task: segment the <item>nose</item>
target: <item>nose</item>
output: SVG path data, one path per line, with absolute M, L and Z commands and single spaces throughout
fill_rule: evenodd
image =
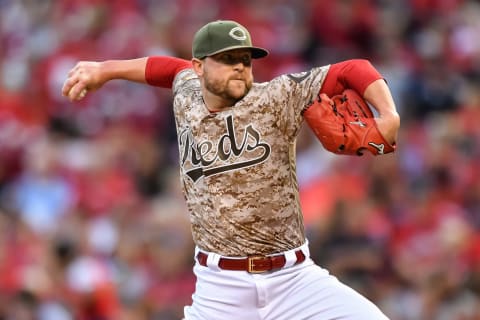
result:
M 239 71 L 240 71 L 244 70 L 245 66 L 243 62 L 241 61 L 236 62 L 233 66 L 234 70 Z

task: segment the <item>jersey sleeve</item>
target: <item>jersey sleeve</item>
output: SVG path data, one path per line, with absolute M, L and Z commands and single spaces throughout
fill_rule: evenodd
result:
M 302 111 L 316 99 L 320 93 L 325 93 L 330 96 L 339 94 L 346 89 L 353 89 L 362 95 L 369 84 L 379 79 L 383 79 L 382 75 L 378 72 L 368 60 L 364 59 L 352 59 L 333 64 L 314 68 L 308 71 L 283 75 L 273 80 L 272 83 L 278 81 L 282 90 L 277 90 L 278 98 L 282 103 L 281 118 L 286 130 L 286 134 L 292 137 L 296 136 L 303 121 Z
M 382 75 L 378 72 L 368 60 L 362 59 L 354 59 L 336 63 L 331 65 L 325 79 L 320 92 L 332 96 L 342 93 L 346 89 L 352 89 L 362 95 L 369 84 L 379 79 L 383 79 Z
M 155 86 L 166 88 L 172 88 L 173 82 L 177 74 L 181 71 L 193 67 L 190 61 L 178 58 L 165 56 L 150 56 L 147 60 L 145 71 L 145 78 L 148 84 Z

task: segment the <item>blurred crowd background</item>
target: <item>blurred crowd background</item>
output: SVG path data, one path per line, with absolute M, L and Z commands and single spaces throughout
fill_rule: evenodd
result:
M 194 289 L 193 250 L 188 217 L 179 187 L 177 144 L 169 90 L 114 80 L 76 104 L 61 96 L 61 88 L 68 72 L 78 60 L 126 59 L 154 55 L 173 55 L 190 60 L 192 34 L 206 22 L 216 19 L 234 19 L 248 27 L 256 44 L 270 49 L 270 57 L 254 63 L 255 81 L 265 81 L 283 73 L 296 72 L 350 58 L 367 58 L 382 72 L 390 86 L 403 120 L 396 154 L 378 158 L 335 156 L 326 152 L 306 128 L 298 139 L 298 179 L 313 259 L 378 304 L 392 320 L 478 320 L 480 315 L 480 2 L 471 0 L 241 0 L 65 0 L 0 0 L 0 320 L 71 320 L 161 320 L 180 319 Z

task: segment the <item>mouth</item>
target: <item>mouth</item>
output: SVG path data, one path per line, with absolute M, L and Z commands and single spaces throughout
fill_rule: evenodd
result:
M 231 85 L 236 86 L 244 86 L 246 85 L 246 81 L 243 79 L 230 79 L 229 82 Z
M 231 80 L 245 81 L 245 77 L 243 77 L 243 75 L 239 73 L 238 73 L 231 75 L 232 76 L 228 79 Z

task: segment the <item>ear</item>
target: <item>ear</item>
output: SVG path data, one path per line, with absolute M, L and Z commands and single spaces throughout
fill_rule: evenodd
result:
M 204 61 L 196 58 L 193 58 L 192 61 L 193 68 L 195 72 L 198 76 L 202 76 L 203 74 L 203 67 Z

